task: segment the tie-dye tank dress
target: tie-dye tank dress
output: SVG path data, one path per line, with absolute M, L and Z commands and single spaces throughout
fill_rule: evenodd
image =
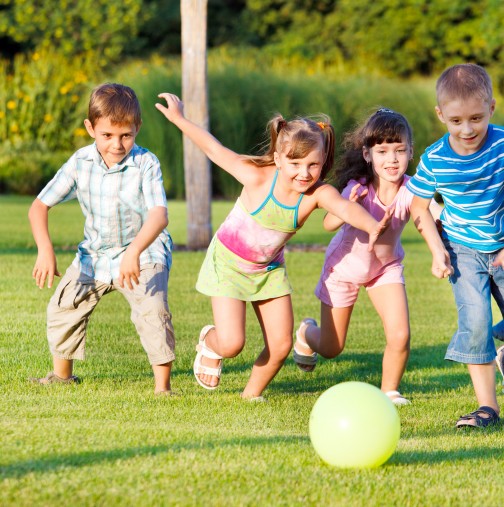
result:
M 292 288 L 287 277 L 284 255 L 284 248 L 287 242 L 299 228 L 298 223 L 298 210 L 303 194 L 301 194 L 296 206 L 286 206 L 277 201 L 273 194 L 274 187 L 278 176 L 278 171 L 274 177 L 270 191 L 263 203 L 253 212 L 248 212 L 239 198 L 231 211 L 212 239 L 198 277 L 196 289 L 205 295 L 228 297 L 245 301 L 259 301 L 283 296 L 292 293 Z

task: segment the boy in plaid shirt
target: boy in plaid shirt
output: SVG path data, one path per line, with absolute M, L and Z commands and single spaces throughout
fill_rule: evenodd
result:
M 156 393 L 171 394 L 170 375 L 174 354 L 175 340 L 167 298 L 167 286 L 171 261 L 172 241 L 166 229 L 168 222 L 166 198 L 158 159 L 147 150 L 136 145 L 135 140 L 141 125 L 141 111 L 136 95 L 131 88 L 108 82 L 93 89 L 85 126 L 95 143 L 79 150 L 66 162 L 33 202 L 29 212 L 29 218 L 39 253 L 32 274 L 38 288 L 51 287 L 55 276 L 60 276 L 48 228 L 48 211 L 58 203 L 77 198 L 85 217 L 84 240 L 79 244 L 76 257 L 61 280 L 49 303 L 47 313 L 47 335 L 54 368 L 46 377 L 31 379 L 38 384 L 71 383 L 80 381 L 73 373 L 73 359 L 83 360 L 87 325 L 91 314 L 103 295 L 115 290 L 121 292 L 131 306 L 131 316 L 153 369 Z

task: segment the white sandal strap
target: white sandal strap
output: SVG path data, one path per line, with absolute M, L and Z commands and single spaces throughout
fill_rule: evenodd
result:
M 201 355 L 209 359 L 211 359 L 220 360 L 224 358 L 207 347 L 204 341 L 196 345 L 196 351 L 200 353 L 201 353 Z
M 195 374 L 200 375 L 200 374 L 204 374 L 212 376 L 220 377 L 221 373 L 221 367 L 218 368 L 206 366 L 200 363 L 196 365 L 195 370 Z
M 388 397 L 391 397 L 402 396 L 400 392 L 396 390 L 392 390 L 385 393 Z
M 305 328 L 309 325 L 311 324 L 312 325 L 317 326 L 317 323 L 315 319 L 311 318 L 307 318 L 302 320 L 296 332 L 296 340 L 300 342 L 301 345 L 310 348 L 309 346 L 303 337 L 302 337 L 300 332 L 303 327 Z

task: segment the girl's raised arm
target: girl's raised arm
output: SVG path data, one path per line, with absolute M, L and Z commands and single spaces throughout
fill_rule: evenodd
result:
M 167 106 L 158 103 L 154 104 L 156 108 L 185 135 L 201 149 L 207 156 L 210 160 L 230 174 L 243 184 L 243 177 L 247 175 L 242 169 L 246 163 L 240 155 L 225 147 L 212 135 L 206 130 L 185 118 L 183 108 L 183 103 L 178 96 L 168 93 L 162 93 L 157 96 L 166 100 Z

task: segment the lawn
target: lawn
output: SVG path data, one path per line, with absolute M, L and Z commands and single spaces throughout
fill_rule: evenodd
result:
M 225 361 L 221 386 L 212 393 L 198 387 L 192 373 L 194 347 L 200 328 L 212 320 L 209 300 L 195 291 L 194 284 L 204 253 L 175 250 L 169 285 L 169 298 L 177 339 L 177 358 L 173 372 L 173 387 L 181 396 L 170 398 L 154 397 L 151 370 L 129 317 L 129 307 L 117 292 L 105 297 L 93 315 L 88 329 L 87 360 L 75 364 L 75 373 L 84 380 L 79 386 L 30 386 L 27 377 L 46 374 L 52 367 L 45 339 L 45 309 L 53 289 L 38 290 L 30 276 L 36 253 L 26 216 L 30 202 L 28 198 L 0 197 L 0 392 L 0 504 L 26 506 L 164 506 L 270 506 L 425 506 L 500 505 L 504 494 L 500 471 L 504 457 L 504 427 L 477 431 L 458 431 L 453 427 L 458 416 L 477 407 L 465 366 L 444 361 L 444 350 L 456 326 L 456 311 L 448 282 L 434 279 L 430 274 L 430 256 L 419 234 L 409 225 L 404 234 L 406 277 L 411 314 L 412 352 L 401 388 L 413 404 L 400 409 L 401 437 L 396 451 L 386 464 L 376 469 L 346 470 L 324 465 L 313 449 L 307 432 L 310 412 L 319 395 L 334 384 L 355 379 L 379 386 L 384 339 L 381 325 L 364 292 L 355 308 L 345 351 L 337 360 L 321 360 L 313 374 L 302 373 L 290 358 L 265 393 L 268 403 L 249 403 L 238 398 L 261 346 L 260 330 L 251 311 L 247 322 L 248 342 L 241 356 Z M 294 291 L 293 300 L 296 322 L 306 316 L 318 316 L 319 306 L 313 292 L 323 260 L 323 251 L 291 248 L 285 256 Z M 50 214 L 52 239 L 56 244 L 60 272 L 69 265 L 82 235 L 82 219 L 76 202 L 57 206 Z M 294 239 L 294 244 L 327 244 L 331 236 L 323 231 L 318 213 Z M 185 204 L 171 201 L 169 228 L 177 245 L 185 242 Z M 213 211 L 215 227 L 220 222 L 232 203 L 216 202 Z M 499 381 L 499 402 L 504 402 Z M 373 425 L 373 414 L 369 413 L 369 426 Z

